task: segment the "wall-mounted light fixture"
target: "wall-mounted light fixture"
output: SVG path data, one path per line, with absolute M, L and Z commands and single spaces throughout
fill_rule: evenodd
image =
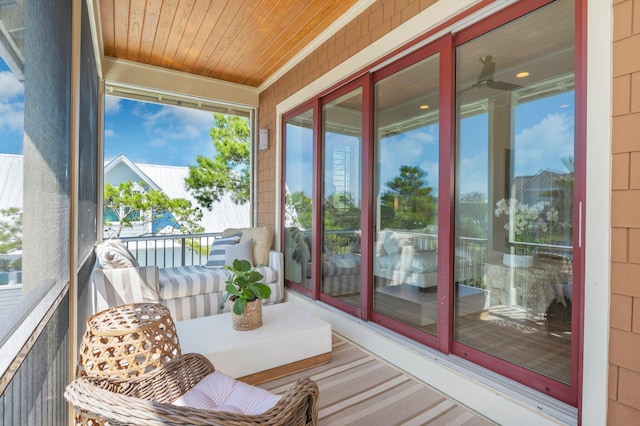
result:
M 268 128 L 263 128 L 259 129 L 259 143 L 258 148 L 260 151 L 264 151 L 268 150 L 269 145 L 268 136 Z

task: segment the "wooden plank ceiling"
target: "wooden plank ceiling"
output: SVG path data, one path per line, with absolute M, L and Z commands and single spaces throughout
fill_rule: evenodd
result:
M 332 23 L 358 1 L 356 0 L 138 0 L 100 0 L 100 16 L 104 46 L 103 55 L 171 69 L 256 87 L 284 65 Z

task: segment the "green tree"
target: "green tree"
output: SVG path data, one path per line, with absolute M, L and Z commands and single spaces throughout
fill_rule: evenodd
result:
M 381 195 L 381 220 L 384 227 L 404 229 L 417 229 L 424 228 L 428 225 L 436 223 L 437 213 L 437 200 L 432 194 L 432 190 L 426 179 L 428 173 L 424 170 L 417 166 L 402 165 L 399 170 L 399 175 L 388 181 L 386 185 L 389 189 Z
M 289 222 L 298 227 L 305 230 L 310 230 L 312 225 L 312 202 L 311 198 L 305 195 L 304 191 L 298 191 L 291 193 L 287 193 L 285 196 L 286 214 L 288 215 Z
M 355 230 L 360 229 L 360 209 L 357 205 L 351 193 L 347 192 L 342 192 L 331 195 L 325 200 L 323 216 L 324 218 L 324 231 L 347 230 Z
M 487 206 L 488 206 L 486 194 L 479 192 L 469 192 L 471 193 L 461 194 L 459 203 L 456 208 L 457 223 L 456 224 L 457 231 L 460 236 L 478 238 L 487 238 L 488 232 L 488 214 L 493 214 L 492 209 L 489 213 Z
M 8 254 L 22 249 L 22 210 L 17 208 L 0 209 L 0 254 Z M 21 257 L 18 260 L 5 264 L 0 265 L 1 270 L 21 269 Z
M 202 232 L 204 228 L 199 224 L 202 217 L 202 212 L 200 208 L 193 208 L 190 201 L 182 198 L 170 199 L 163 191 L 153 190 L 146 190 L 142 184 L 127 181 L 121 183 L 116 187 L 110 184 L 104 184 L 104 201 L 105 217 L 112 212 L 117 217 L 118 227 L 114 235 L 119 236 L 124 228 L 132 228 L 134 222 L 139 221 L 145 222 L 158 219 L 169 213 L 175 218 L 174 229 L 179 225 L 182 234 Z M 111 221 L 105 221 L 105 226 L 111 226 Z
M 219 201 L 223 194 L 228 193 L 236 204 L 242 204 L 249 201 L 250 195 L 250 134 L 248 120 L 242 117 L 214 113 L 215 124 L 209 132 L 216 149 L 216 154 L 213 159 L 201 155 L 196 158 L 197 166 L 189 166 L 189 175 L 185 180 L 186 186 L 201 206 L 211 210 L 213 202 Z

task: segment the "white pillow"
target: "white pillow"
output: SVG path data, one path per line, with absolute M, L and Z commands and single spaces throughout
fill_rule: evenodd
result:
M 95 246 L 95 252 L 99 262 L 103 269 L 112 269 L 134 267 L 138 267 L 139 265 L 136 259 L 129 251 L 124 243 L 118 239 L 109 239 L 100 243 Z
M 214 240 L 207 259 L 206 267 L 218 269 L 219 268 L 223 268 L 225 264 L 225 254 L 227 249 L 231 246 L 236 245 L 239 241 L 242 233 L 238 233 L 232 235 Z
M 277 404 L 281 397 L 266 390 L 236 380 L 216 370 L 205 377 L 192 388 L 173 402 L 172 404 L 179 406 L 188 406 L 194 408 L 241 413 L 249 415 L 260 415 Z
M 384 251 L 388 254 L 397 254 L 401 253 L 403 247 L 412 246 L 412 242 L 409 236 L 396 233 L 393 233 L 387 237 L 383 244 Z
M 249 239 L 235 245 L 231 245 L 226 248 L 225 257 L 225 265 L 232 265 L 235 259 L 243 260 L 247 260 L 253 267 L 253 239 Z

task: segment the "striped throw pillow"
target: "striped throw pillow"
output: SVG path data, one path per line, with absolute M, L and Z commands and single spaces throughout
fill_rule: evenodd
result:
M 232 245 L 238 244 L 242 234 L 238 233 L 222 238 L 216 239 L 212 245 L 207 260 L 206 267 L 220 269 L 225 265 L 225 260 L 226 248 Z

